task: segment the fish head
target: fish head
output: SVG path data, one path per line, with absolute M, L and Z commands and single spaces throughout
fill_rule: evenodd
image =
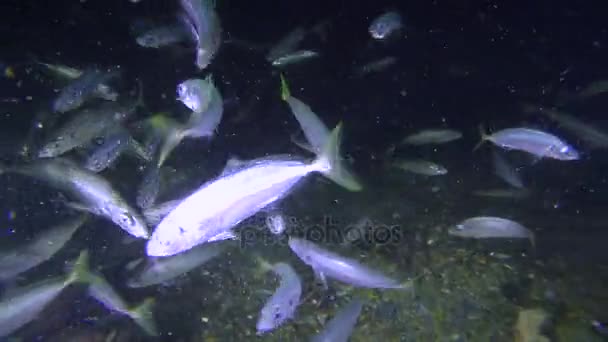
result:
M 260 335 L 275 329 L 277 327 L 284 321 L 288 318 L 283 309 L 281 305 L 277 304 L 269 303 L 261 311 L 260 316 L 257 322 L 256 326 L 257 334 Z
M 433 174 L 438 175 L 443 175 L 447 174 L 448 170 L 444 167 L 440 165 L 434 164 L 430 166 L 430 168 Z
M 126 204 L 118 203 L 106 206 L 106 213 L 114 223 L 133 236 L 140 238 L 149 238 L 149 234 L 147 226 L 142 218 L 137 213 L 126 206 Z
M 448 229 L 448 234 L 451 235 L 455 236 L 464 237 L 468 236 L 468 234 L 467 227 L 464 225 L 462 224 L 458 224 L 452 227 L 453 228 Z
M 204 102 L 204 91 L 202 91 L 201 86 L 197 80 L 188 80 L 179 84 L 177 88 L 177 99 L 183 103 L 187 107 L 193 111 L 198 112 L 202 111 Z
M 201 70 L 205 69 L 211 62 L 212 58 L 213 58 L 213 54 L 206 50 L 201 48 L 199 48 L 198 50 L 197 48 L 196 61 L 196 66 Z
M 563 146 L 559 146 L 559 148 L 552 149 L 551 153 L 556 159 L 565 160 L 577 160 L 581 157 L 580 156 L 579 152 L 573 147 L 569 145 L 565 144 Z

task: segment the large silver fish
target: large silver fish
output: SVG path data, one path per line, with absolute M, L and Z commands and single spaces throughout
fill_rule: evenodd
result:
M 78 165 L 70 160 L 61 158 L 47 158 L 36 160 L 30 163 L 8 167 L 3 167 L 0 172 L 14 172 L 46 181 L 53 187 L 67 192 L 79 201 L 71 205 L 75 208 L 83 210 L 109 219 L 131 235 L 140 238 L 149 238 L 149 233 L 146 225 L 138 212 L 134 210 L 112 186 L 108 181 L 101 176 Z
M 274 293 L 267 301 L 261 311 L 256 326 L 258 336 L 259 335 L 266 333 L 276 328 L 294 317 L 296 310 L 300 303 L 302 290 L 301 282 L 300 278 L 293 268 L 289 264 L 283 263 L 277 263 L 271 268 L 274 273 L 280 277 L 280 283 Z
M 195 64 L 200 70 L 204 69 L 209 65 L 219 49 L 221 42 L 221 29 L 219 17 L 215 11 L 215 0 L 179 0 L 184 12 L 181 17 L 183 21 L 189 29 L 193 39 L 196 44 L 196 59 Z
M 12 249 L 0 252 L 0 280 L 7 280 L 40 264 L 49 259 L 63 247 L 70 239 L 77 229 L 82 226 L 89 215 L 79 215 L 78 217 L 68 220 L 48 229 L 34 237 L 31 241 L 22 246 Z
M 269 205 L 285 197 L 296 184 L 308 174 L 318 172 L 353 191 L 361 191 L 361 186 L 355 179 L 345 177 L 340 155 L 339 141 L 341 133 L 341 123 L 333 131 L 323 152 L 313 161 L 309 163 L 297 160 L 269 158 L 259 159 L 246 164 L 242 169 L 221 176 L 205 184 L 185 199 L 170 213 L 162 220 L 155 230 L 146 248 L 148 256 L 168 256 L 177 254 L 229 232 L 237 225 Z
M 85 250 L 80 255 L 75 264 L 72 271 L 67 276 L 55 277 L 51 279 L 44 280 L 13 291 L 9 294 L 5 294 L 4 298 L 0 302 L 0 337 L 5 337 L 36 318 L 40 312 L 68 286 L 72 284 L 81 282 L 85 283 L 89 281 L 90 277 L 88 266 L 88 254 Z
M 566 161 L 579 159 L 580 155 L 576 149 L 561 139 L 551 134 L 541 131 L 533 129 L 520 127 L 521 128 L 510 128 L 501 130 L 491 134 L 487 134 L 482 125 L 480 128 L 481 140 L 475 148 L 476 149 L 487 140 L 502 148 L 510 150 L 518 150 L 526 152 L 540 158 L 549 158 Z
M 358 287 L 394 289 L 400 289 L 405 288 L 405 285 L 394 279 L 390 278 L 379 272 L 361 264 L 355 260 L 345 257 L 339 255 L 322 248 L 312 242 L 299 238 L 289 237 L 289 245 L 291 249 L 303 262 L 312 267 L 316 275 L 324 284 L 327 288 L 326 276 Z

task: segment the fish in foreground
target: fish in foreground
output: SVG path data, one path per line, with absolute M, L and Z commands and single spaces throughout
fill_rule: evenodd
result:
M 502 154 L 494 150 L 493 155 L 494 173 L 508 184 L 514 187 L 519 189 L 523 189 L 524 185 L 520 174 L 517 168 L 513 167 Z
M 363 306 L 362 300 L 354 299 L 343 307 L 340 310 L 325 326 L 322 332 L 318 334 L 311 339 L 311 342 L 348 342 L 350 336 L 356 324 Z
M 92 213 L 109 219 L 131 235 L 140 238 L 148 238 L 149 234 L 146 224 L 140 216 L 122 197 L 105 178 L 93 172 L 83 168 L 70 160 L 61 158 L 46 158 L 36 160 L 32 162 L 13 166 L 0 168 L 0 174 L 4 172 L 11 172 L 21 174 L 42 180 L 60 190 L 65 191 L 78 200 L 78 203 L 67 203 L 73 208 Z
M 502 148 L 509 150 L 520 150 L 531 154 L 539 158 L 549 158 L 566 161 L 577 160 L 581 157 L 574 147 L 573 147 L 554 135 L 538 130 L 527 128 L 510 128 L 501 130 L 491 134 L 487 134 L 482 126 L 480 126 L 481 141 L 475 146 L 474 150 L 480 147 L 485 141 L 489 141 Z
M 119 74 L 118 71 L 105 72 L 94 69 L 83 71 L 82 75 L 70 83 L 60 91 L 59 95 L 53 103 L 53 111 L 62 113 L 79 108 L 82 104 L 95 96 L 96 92 L 100 85 L 115 77 Z
M 153 315 L 153 307 L 156 301 L 152 298 L 145 299 L 139 306 L 131 308 L 102 276 L 97 274 L 90 274 L 88 279 L 89 285 L 88 294 L 97 300 L 108 309 L 125 315 L 131 318 L 137 325 L 141 327 L 144 332 L 150 336 L 157 336 L 158 334 Z
M 453 141 L 462 138 L 462 133 L 458 131 L 450 129 L 427 129 L 410 135 L 403 139 L 402 144 L 418 145 L 431 144 L 441 144 Z
M 448 170 L 444 167 L 436 163 L 424 160 L 400 160 L 393 163 L 393 166 L 400 169 L 422 175 L 431 176 L 444 175 L 448 173 Z
M 292 251 L 306 264 L 312 267 L 318 279 L 322 281 L 325 287 L 327 287 L 327 277 L 332 278 L 351 285 L 359 287 L 391 289 L 405 289 L 409 287 L 394 279 L 390 278 L 379 272 L 366 266 L 351 258 L 344 257 L 320 247 L 312 242 L 298 238 L 290 237 L 288 243 Z
M 47 229 L 31 239 L 31 241 L 24 245 L 16 248 L 0 252 L 0 280 L 8 280 L 48 260 L 60 250 L 70 239 L 75 232 L 80 227 L 86 222 L 88 215 L 84 214 L 65 221 L 53 227 Z
M 403 24 L 401 14 L 396 11 L 389 11 L 375 18 L 370 24 L 368 28 L 369 34 L 375 39 L 379 40 L 383 40 L 388 38 L 394 34 L 398 32 L 403 28 Z
M 261 335 L 275 329 L 287 321 L 293 318 L 301 300 L 302 287 L 300 278 L 294 269 L 289 264 L 280 262 L 272 266 L 267 265 L 265 268 L 270 268 L 280 279 L 280 283 L 271 297 L 267 301 L 261 311 L 256 326 L 257 334 Z
M 85 146 L 95 139 L 100 137 L 120 127 L 120 124 L 129 119 L 136 110 L 143 102 L 142 88 L 140 88 L 138 99 L 134 102 L 121 103 L 105 103 L 99 106 L 87 108 L 78 113 L 55 131 L 47 138 L 38 152 L 38 157 L 43 158 L 55 157 L 68 152 L 76 148 Z
M 181 18 L 183 22 L 188 28 L 192 38 L 196 45 L 196 59 L 195 64 L 199 70 L 203 70 L 209 65 L 219 49 L 221 42 L 221 29 L 219 17 L 216 12 L 214 0 L 180 0 L 183 11 Z
M 189 272 L 216 257 L 224 251 L 227 243 L 220 241 L 195 247 L 183 253 L 173 256 L 162 258 L 149 258 L 142 270 L 128 280 L 127 285 L 132 288 L 140 288 L 163 283 Z
M 289 65 L 303 62 L 319 56 L 318 52 L 310 50 L 299 50 L 294 52 L 284 55 L 273 60 L 271 64 L 276 67 L 284 67 Z
M 88 283 L 90 276 L 88 265 L 88 251 L 83 251 L 76 261 L 71 272 L 66 276 L 56 277 L 42 281 L 11 291 L 11 293 L 6 293 L 0 302 L 0 337 L 7 336 L 26 324 L 35 319 L 41 311 L 67 287 L 74 283 Z
M 529 239 L 530 243 L 535 247 L 535 237 L 533 232 L 519 223 L 508 219 L 497 217 L 474 217 L 465 220 L 447 231 L 451 235 L 466 238 L 482 239 L 495 238 L 505 238 L 509 239 L 516 238 L 522 238 Z
M 191 110 L 197 113 L 203 113 L 209 108 L 212 101 L 217 101 L 217 98 L 221 98 L 218 91 L 213 82 L 213 78 L 209 75 L 204 79 L 189 79 L 182 82 L 177 86 L 177 99 L 183 103 L 187 107 Z
M 257 159 L 245 164 L 240 168 L 231 173 L 222 175 L 204 184 L 184 200 L 159 223 L 146 247 L 148 256 L 168 256 L 177 254 L 229 232 L 241 222 L 289 194 L 293 187 L 308 174 L 318 172 L 351 191 L 359 191 L 363 188 L 354 178 L 348 178 L 348 173 L 343 172 L 344 168 L 341 161 L 339 143 L 341 135 L 341 123 L 333 131 L 321 154 L 310 163 L 299 160 L 268 158 Z
M 188 33 L 182 25 L 168 25 L 164 26 L 156 27 L 142 33 L 136 37 L 136 41 L 139 46 L 149 48 L 158 48 L 179 43 L 188 39 Z

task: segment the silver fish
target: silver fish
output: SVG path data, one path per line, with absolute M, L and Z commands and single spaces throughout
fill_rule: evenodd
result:
M 311 339 L 311 342 L 348 342 L 350 336 L 356 324 L 363 306 L 363 303 L 358 299 L 354 299 L 346 305 L 327 323 L 322 331 Z
M 393 56 L 387 56 L 380 59 L 378 59 L 358 67 L 354 71 L 354 76 L 361 77 L 371 73 L 383 71 L 395 64 L 399 60 Z
M 136 41 L 139 46 L 150 48 L 159 48 L 185 41 L 188 37 L 188 32 L 180 25 L 168 25 L 166 26 L 156 27 L 144 32 L 136 37 Z
M 214 96 L 217 97 L 219 93 L 213 82 L 211 75 L 204 79 L 189 79 L 178 84 L 177 89 L 178 100 L 191 110 L 198 113 L 203 113 L 209 108 Z
M 85 109 L 78 113 L 70 120 L 60 127 L 48 137 L 38 152 L 38 157 L 43 158 L 55 157 L 61 155 L 74 149 L 88 144 L 94 139 L 104 135 L 107 132 L 118 128 L 121 123 L 128 119 L 142 102 L 141 91 L 138 101 L 134 103 L 118 104 L 120 103 L 104 103 L 99 106 Z
M 62 277 L 57 277 L 29 285 L 6 294 L 0 303 L 0 337 L 5 337 L 36 318 L 41 311 L 68 286 L 74 283 L 84 283 L 88 282 L 90 276 L 88 268 L 88 254 L 86 251 L 81 253 L 69 275 Z
M 522 238 L 529 239 L 532 245 L 535 246 L 535 240 L 534 233 L 529 229 L 514 221 L 498 217 L 473 217 L 462 222 L 454 227 L 449 229 L 448 234 L 456 236 L 466 238 L 484 239 L 489 238 Z
M 0 254 L 0 281 L 8 280 L 48 260 L 60 250 L 70 239 L 77 229 L 83 225 L 87 219 L 89 215 L 79 215 L 78 217 L 68 220 L 48 229 L 34 237 L 31 241 L 24 245 L 13 249 L 2 251 Z
M 378 40 L 382 40 L 386 39 L 403 28 L 402 18 L 399 12 L 393 11 L 389 11 L 379 16 L 373 20 L 369 26 L 368 30 L 370 34 L 373 38 Z
M 276 328 L 294 317 L 296 310 L 300 303 L 302 290 L 301 281 L 298 275 L 290 265 L 285 263 L 277 263 L 272 267 L 272 271 L 280 278 L 280 283 L 274 293 L 267 301 L 261 311 L 256 326 L 257 334 L 261 335 L 275 329 Z
M 139 288 L 164 283 L 181 275 L 185 274 L 211 260 L 219 255 L 225 250 L 226 242 L 216 242 L 196 247 L 177 255 L 164 258 L 149 258 L 146 264 L 142 270 L 128 280 L 127 285 L 132 288 Z
M 97 274 L 91 274 L 89 277 L 89 294 L 97 300 L 108 309 L 122 314 L 127 316 L 134 320 L 137 325 L 141 327 L 144 332 L 150 336 L 157 336 L 158 334 L 153 315 L 153 307 L 156 301 L 152 298 L 145 299 L 139 306 L 131 308 L 102 276 Z
M 0 169 L 0 173 L 7 172 L 14 172 L 46 181 L 53 187 L 67 192 L 80 202 L 71 204 L 72 208 L 83 210 L 109 219 L 128 233 L 139 238 L 148 238 L 149 234 L 146 224 L 140 216 L 123 198 L 112 186 L 109 182 L 99 175 L 81 167 L 69 160 L 60 158 L 37 159 L 30 163 Z
M 104 72 L 94 69 L 83 71 L 82 75 L 63 88 L 53 104 L 53 111 L 63 113 L 78 108 L 86 101 L 94 97 L 95 93 L 99 86 L 101 84 L 118 75 L 118 71 Z
M 509 128 L 488 135 L 480 125 L 481 140 L 475 148 L 476 149 L 487 140 L 502 148 L 512 150 L 519 150 L 527 152 L 539 158 L 549 158 L 566 161 L 579 159 L 580 155 L 573 147 L 554 135 L 538 130 L 526 128 Z
M 411 135 L 410 135 L 403 139 L 402 144 L 418 145 L 431 144 L 441 144 L 453 141 L 462 138 L 462 134 L 461 132 L 449 129 L 426 129 Z
M 316 275 L 324 284 L 327 288 L 326 276 L 354 286 L 372 288 L 397 289 L 404 289 L 405 285 L 396 280 L 390 278 L 375 270 L 361 264 L 355 260 L 341 256 L 320 247 L 312 242 L 299 238 L 289 237 L 289 245 L 291 249 L 303 262 L 312 267 Z
M 286 35 L 282 38 L 271 48 L 266 56 L 267 61 L 271 62 L 296 50 L 298 46 L 308 33 L 307 30 L 302 27 L 297 27 Z
M 300 50 L 281 56 L 273 60 L 271 64 L 276 67 L 284 67 L 289 65 L 303 62 L 319 56 L 318 52 L 310 50 Z
M 498 152 L 493 150 L 493 154 L 494 170 L 495 174 L 503 180 L 508 184 L 516 188 L 520 189 L 525 188 L 520 174 L 518 169 L 509 164 L 505 157 Z
M 180 0 L 181 6 L 184 12 L 180 17 L 189 29 L 192 37 L 196 44 L 196 60 L 195 64 L 199 70 L 205 69 L 209 65 L 219 49 L 221 42 L 221 30 L 220 21 L 215 9 L 215 0 Z
M 339 145 L 341 130 L 341 123 L 332 132 L 325 149 L 315 160 L 309 163 L 296 160 L 279 160 L 272 158 L 265 158 L 253 161 L 247 167 L 233 173 L 224 175 L 206 183 L 185 199 L 170 213 L 158 225 L 146 247 L 147 255 L 152 256 L 168 256 L 178 254 L 217 236 L 230 231 L 239 223 L 286 196 L 294 186 L 308 174 L 318 172 L 353 191 L 361 191 L 361 185 L 354 180 L 344 178 L 342 169 Z
M 424 160 L 400 160 L 393 163 L 394 167 L 407 171 L 423 175 L 430 176 L 444 175 L 448 173 L 448 170 L 444 167 L 436 163 Z

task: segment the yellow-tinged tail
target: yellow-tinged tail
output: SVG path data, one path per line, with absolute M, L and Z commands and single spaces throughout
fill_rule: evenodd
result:
M 485 141 L 489 139 L 490 135 L 486 132 L 485 126 L 482 124 L 481 123 L 478 127 L 481 138 L 479 142 L 477 143 L 473 149 L 473 151 L 475 151 L 481 147 Z
M 154 318 L 153 313 L 153 309 L 155 302 L 155 298 L 147 298 L 138 306 L 130 310 L 129 309 L 129 314 L 132 319 L 141 327 L 144 332 L 150 336 L 158 336 L 158 332 Z
M 282 100 L 286 101 L 291 97 L 289 87 L 287 82 L 283 74 L 283 73 L 280 74 L 281 84 L 281 96 Z

